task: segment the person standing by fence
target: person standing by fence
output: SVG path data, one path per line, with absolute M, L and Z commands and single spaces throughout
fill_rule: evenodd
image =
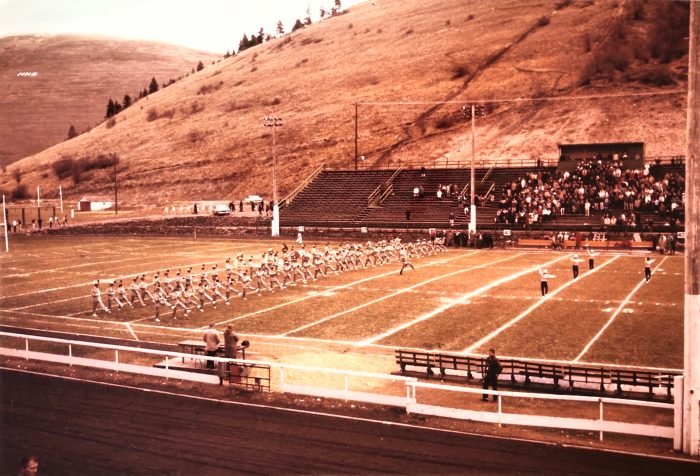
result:
M 214 323 L 211 322 L 208 329 L 204 332 L 203 336 L 203 340 L 205 344 L 206 355 L 210 357 L 215 357 L 220 343 L 220 339 L 218 333 L 214 327 Z M 207 360 L 207 369 L 214 369 L 215 367 L 213 360 Z
M 502 367 L 498 359 L 495 354 L 495 349 L 491 348 L 488 356 L 485 360 L 485 369 L 483 379 L 483 389 L 487 390 L 490 385 L 495 392 L 497 389 L 497 383 L 498 377 L 502 370 Z M 488 395 L 484 394 L 482 397 L 482 401 L 488 401 Z M 492 401 L 497 402 L 497 396 L 493 395 Z

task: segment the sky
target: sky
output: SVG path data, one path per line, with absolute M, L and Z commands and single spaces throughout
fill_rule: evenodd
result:
M 24 34 L 85 34 L 141 40 L 149 40 L 180 45 L 221 54 L 238 46 L 238 42 L 244 33 L 250 34 L 264 27 L 266 32 L 275 33 L 277 21 L 282 20 L 286 32 L 290 30 L 295 20 L 306 16 L 306 9 L 310 8 L 313 22 L 318 19 L 321 5 L 328 11 L 334 4 L 334 0 L 0 0 L 0 37 Z M 358 3 L 362 0 L 341 0 L 343 9 Z

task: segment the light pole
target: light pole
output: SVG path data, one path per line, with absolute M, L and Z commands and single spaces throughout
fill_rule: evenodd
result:
M 485 109 L 483 105 L 479 104 L 470 104 L 470 105 L 462 107 L 462 113 L 464 117 L 471 120 L 472 149 L 471 160 L 470 183 L 470 215 L 469 232 L 476 233 L 476 216 L 475 193 L 475 119 L 477 115 L 482 116 L 485 114 Z
M 273 201 L 273 215 L 271 227 L 272 237 L 279 236 L 279 210 L 276 175 L 276 152 L 275 148 L 276 144 L 276 138 L 275 129 L 278 127 L 282 127 L 282 118 L 269 116 L 263 118 L 263 123 L 264 127 L 270 127 L 272 130 L 272 156 L 273 160 L 272 175 Z

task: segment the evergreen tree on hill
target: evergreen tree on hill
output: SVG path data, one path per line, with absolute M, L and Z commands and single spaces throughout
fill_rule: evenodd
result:
M 159 87 L 155 77 L 152 77 L 152 79 L 149 85 L 148 92 L 150 94 L 157 92 L 159 89 Z
M 309 25 L 312 23 L 310 9 L 310 7 L 308 7 L 306 11 L 306 16 L 304 20 L 304 25 L 308 26 Z
M 111 118 L 115 113 L 115 106 L 114 101 L 110 98 L 108 102 L 105 118 Z
M 284 34 L 284 28 L 283 24 L 281 20 L 280 19 L 277 23 L 276 28 L 276 33 L 281 36 L 282 35 Z
M 131 99 L 130 95 L 126 94 L 124 97 L 123 102 L 123 108 L 125 109 L 129 107 L 132 103 L 132 99 Z
M 302 28 L 304 28 L 304 24 L 302 23 L 300 19 L 297 19 L 292 28 L 292 32 L 296 31 Z
M 78 134 L 74 126 L 71 124 L 68 131 L 67 138 L 67 139 L 71 139 L 77 136 Z
M 251 46 L 250 41 L 245 33 L 244 34 L 242 38 L 239 43 L 239 53 L 247 49 Z
M 197 71 L 202 71 L 200 70 L 204 69 L 204 65 L 203 65 L 202 61 L 199 61 L 196 68 Z

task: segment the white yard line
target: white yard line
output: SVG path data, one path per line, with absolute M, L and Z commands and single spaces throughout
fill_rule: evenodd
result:
M 555 290 L 543 296 L 534 304 L 520 314 L 489 334 L 472 344 L 461 352 L 465 354 L 472 353 L 476 349 L 497 336 L 502 332 L 529 315 L 537 308 L 562 291 L 572 285 L 602 269 L 619 258 L 621 256 L 617 255 L 601 265 L 581 275 L 576 279 L 572 279 Z M 569 258 L 567 255 L 562 258 Z
M 340 290 L 350 288 L 362 283 L 392 275 L 397 273 L 396 268 L 389 272 L 365 278 L 342 285 L 336 286 L 324 291 L 317 291 L 303 297 L 290 301 L 255 311 L 223 321 L 215 323 L 215 325 L 221 325 L 230 323 L 241 319 L 260 314 L 298 303 L 303 301 L 321 296 L 326 293 Z M 441 260 L 436 261 L 422 265 L 417 265 L 416 268 L 433 266 L 458 259 L 474 255 L 478 252 L 469 253 Z M 206 329 L 205 326 L 200 329 Z M 389 264 L 397 264 L 393 262 Z
M 602 335 L 622 311 L 629 301 L 645 283 L 647 281 L 643 278 L 632 290 L 619 305 L 610 318 L 579 354 L 572 362 L 579 362 L 582 357 L 589 351 L 592 346 Z M 654 273 L 666 260 L 669 256 L 665 256 L 662 260 L 654 269 Z
M 385 300 L 410 291 L 433 282 L 459 274 L 483 268 L 494 264 L 513 259 L 523 255 L 523 253 L 518 254 L 479 265 L 461 269 L 453 272 L 431 278 L 408 287 L 369 301 L 318 320 L 282 334 L 280 336 L 286 336 L 320 324 L 366 307 Z
M 138 337 L 128 322 L 125 324 L 128 330 L 134 338 L 135 340 L 139 341 L 139 339 Z
M 495 287 L 537 270 L 541 267 L 539 265 L 493 281 L 487 285 L 465 294 L 459 298 L 443 305 L 408 322 L 402 324 L 381 334 L 374 336 L 358 343 L 361 345 L 369 345 L 407 328 L 436 316 L 441 313 L 454 306 L 462 303 Z M 545 266 L 549 266 L 569 256 L 562 256 L 546 263 Z

